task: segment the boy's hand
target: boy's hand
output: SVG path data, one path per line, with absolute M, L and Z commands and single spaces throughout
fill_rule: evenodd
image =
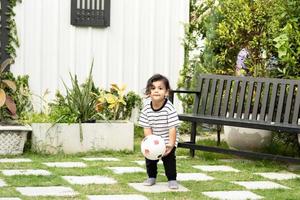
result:
M 172 150 L 174 147 L 174 145 L 168 144 L 166 146 L 166 150 L 163 156 L 164 157 L 168 155 Z

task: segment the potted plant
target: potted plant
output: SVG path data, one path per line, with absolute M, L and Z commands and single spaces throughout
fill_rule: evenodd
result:
M 19 77 L 15 78 L 12 73 L 6 70 L 9 65 L 13 63 L 13 60 L 9 58 L 2 63 L 0 67 L 0 155 L 11 155 L 22 154 L 23 150 L 27 137 L 27 133 L 32 130 L 30 126 L 24 126 L 17 120 L 22 117 L 23 113 L 29 111 L 32 107 L 29 96 L 28 81 L 28 76 Z
M 35 151 L 49 153 L 59 153 L 57 152 L 71 153 L 84 152 L 94 150 L 133 150 L 134 124 L 128 120 L 133 109 L 141 104 L 141 100 L 139 96 L 132 92 L 124 93 L 125 87 L 118 87 L 115 83 L 110 90 L 99 89 L 95 87 L 92 77 L 92 70 L 91 68 L 88 78 L 83 84 L 79 84 L 76 76 L 70 75 L 72 84 L 70 88 L 65 85 L 66 91 L 66 95 L 57 92 L 55 101 L 49 104 L 49 113 L 38 114 L 41 117 L 31 117 L 38 120 L 32 122 L 49 122 L 47 123 L 32 123 L 33 134 L 32 135 L 32 146 Z

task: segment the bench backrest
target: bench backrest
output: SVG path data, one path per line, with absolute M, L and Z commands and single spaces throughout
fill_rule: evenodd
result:
M 236 119 L 245 120 L 253 120 L 261 123 L 276 124 L 281 123 L 294 125 L 298 125 L 300 100 L 300 80 L 277 79 L 265 78 L 242 77 L 219 75 L 213 75 L 203 74 L 198 77 L 196 92 L 199 92 L 195 100 L 193 113 L 195 113 L 209 117 L 216 118 Z

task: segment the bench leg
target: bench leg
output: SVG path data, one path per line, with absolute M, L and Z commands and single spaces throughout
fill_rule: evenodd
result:
M 222 127 L 219 125 L 217 125 L 217 146 L 220 146 L 220 142 L 221 138 L 220 139 L 221 129 Z
M 298 150 L 298 156 L 300 156 L 300 142 L 297 142 Z M 298 137 L 298 134 L 296 134 L 296 137 Z
M 190 142 L 193 144 L 195 144 L 196 140 L 197 127 L 197 123 L 193 122 L 192 125 L 191 129 L 191 133 Z M 190 156 L 193 157 L 195 156 L 195 151 L 194 149 L 190 149 Z

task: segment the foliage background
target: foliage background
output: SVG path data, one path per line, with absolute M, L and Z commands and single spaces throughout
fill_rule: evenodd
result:
M 252 76 L 284 78 L 294 78 L 298 79 L 300 75 L 300 28 L 299 24 L 300 14 L 300 0 L 294 0 L 221 0 L 217 1 L 211 0 L 204 0 L 200 2 L 191 1 L 191 9 L 190 24 L 186 25 L 186 36 L 184 42 L 187 51 L 184 66 L 180 73 L 181 77 L 178 83 L 179 88 L 193 88 L 193 80 L 199 73 L 234 74 L 237 54 L 243 48 L 247 48 L 250 53 L 250 57 L 246 60 L 246 64 L 249 68 Z

